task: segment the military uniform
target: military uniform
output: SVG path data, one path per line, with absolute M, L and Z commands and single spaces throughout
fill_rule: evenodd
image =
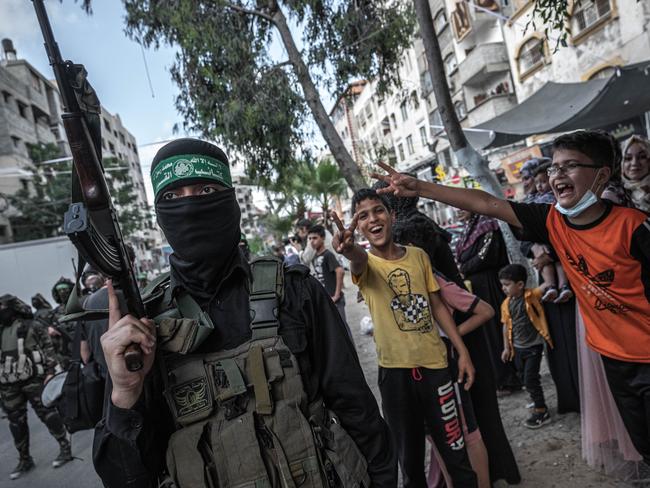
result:
M 9 421 L 11 433 L 20 457 L 20 463 L 11 474 L 13 480 L 34 466 L 29 451 L 29 431 L 27 421 L 27 401 L 31 404 L 39 419 L 45 424 L 52 435 L 60 443 L 61 453 L 52 466 L 57 467 L 71 459 L 70 446 L 64 426 L 56 410 L 43 405 L 40 398 L 45 377 L 54 373 L 55 364 L 53 347 L 45 329 L 41 327 L 34 326 L 29 306 L 12 295 L 0 296 L 0 401 Z
M 44 318 L 40 321 L 44 322 L 56 332 L 52 333 L 50 330 L 50 337 L 54 350 L 54 357 L 62 370 L 67 370 L 72 357 L 72 348 L 75 331 L 77 326 L 77 322 L 72 322 L 60 323 L 59 320 L 66 314 L 65 309 L 68 297 L 74 286 L 71 280 L 61 277 L 54 286 L 52 290 L 52 295 L 54 299 L 59 305 L 46 315 L 43 312 Z
M 94 466 L 106 487 L 152 487 L 168 475 L 176 488 L 201 488 L 221 486 L 330 488 L 397 487 L 396 457 L 388 429 L 364 377 L 354 347 L 339 314 L 327 293 L 302 265 L 283 270 L 280 262 L 263 269 L 256 260 L 249 266 L 239 248 L 240 214 L 225 154 L 213 145 L 191 139 L 180 139 L 164 146 L 153 159 L 152 174 L 158 221 L 174 252 L 170 257 L 171 276 L 164 280 L 154 280 L 145 294 L 149 316 L 157 322 L 158 348 L 154 365 L 143 384 L 144 393 L 130 409 L 117 407 L 108 396 L 104 418 L 96 426 L 93 454 Z M 103 345 L 109 372 L 117 359 L 113 347 L 130 337 L 120 335 L 131 326 L 128 317 L 110 327 Z M 216 183 L 221 189 L 190 184 Z M 176 195 L 167 192 L 180 187 Z

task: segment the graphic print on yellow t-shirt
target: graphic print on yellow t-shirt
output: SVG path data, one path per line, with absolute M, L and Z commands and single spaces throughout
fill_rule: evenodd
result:
M 395 294 L 395 297 L 391 300 L 390 304 L 396 323 L 400 330 L 407 332 L 430 332 L 433 328 L 431 314 L 428 297 L 416 293 L 412 293 L 411 286 L 411 280 L 407 271 L 401 268 L 397 268 L 388 275 L 388 285 Z
M 379 365 L 386 368 L 407 368 L 422 367 L 432 369 L 441 369 L 447 366 L 446 351 L 430 306 L 429 294 L 439 290 L 439 286 L 434 276 L 429 259 L 425 252 L 419 248 L 406 246 L 404 256 L 396 260 L 387 260 L 369 253 L 367 269 L 359 276 L 352 275 L 353 282 L 357 284 L 370 310 L 374 326 L 374 335 Z

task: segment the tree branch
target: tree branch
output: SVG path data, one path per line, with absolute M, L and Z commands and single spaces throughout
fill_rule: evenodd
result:
M 225 6 L 237 12 L 243 13 L 245 14 L 257 16 L 266 20 L 274 24 L 276 24 L 272 16 L 265 13 L 261 11 L 253 9 L 249 9 L 233 4 L 228 3 Z

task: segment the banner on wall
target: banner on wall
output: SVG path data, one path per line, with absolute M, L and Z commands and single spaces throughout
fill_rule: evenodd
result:
M 517 183 L 521 181 L 520 172 L 523 163 L 529 159 L 534 158 L 538 158 L 543 156 L 541 149 L 539 145 L 534 145 L 534 146 L 523 148 L 501 159 L 501 166 L 505 173 L 508 183 L 513 184 Z

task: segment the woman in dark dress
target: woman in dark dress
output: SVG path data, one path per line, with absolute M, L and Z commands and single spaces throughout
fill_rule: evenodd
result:
M 466 280 L 470 281 L 472 288 L 471 292 L 491 305 L 495 310 L 495 317 L 482 327 L 486 334 L 489 355 L 496 384 L 499 390 L 511 391 L 521 389 L 521 383 L 512 364 L 503 362 L 500 357 L 504 347 L 500 309 L 505 297 L 502 291 L 498 275 L 499 270 L 509 263 L 504 240 L 496 220 L 491 218 L 472 214 L 465 211 L 459 211 L 459 217 L 465 224 L 465 229 L 457 246 L 456 255 L 460 270 Z
M 490 355 L 486 346 L 488 341 L 485 329 L 492 324 L 488 323 L 463 336 L 463 340 L 469 352 L 476 371 L 474 384 L 470 390 L 470 394 L 477 423 L 488 453 L 490 477 L 492 482 L 503 478 L 510 484 L 518 484 L 521 478 L 514 455 L 504 430 L 500 415 Z M 428 218 L 420 218 L 412 211 L 398 213 L 398 218 L 393 229 L 395 242 L 420 247 L 426 251 L 434 268 L 438 271 L 445 268 L 453 276 L 459 276 L 448 241 L 439 239 L 432 233 Z M 454 318 L 458 325 L 468 318 L 456 311 Z M 451 281 L 461 281 L 460 286 L 465 286 L 458 277 Z

